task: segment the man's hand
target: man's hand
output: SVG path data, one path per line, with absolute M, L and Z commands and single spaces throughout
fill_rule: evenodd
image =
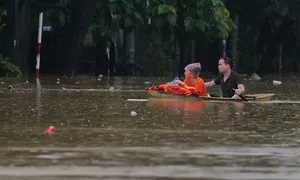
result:
M 235 92 L 235 94 L 240 95 L 242 94 L 242 90 L 240 89 L 233 89 Z

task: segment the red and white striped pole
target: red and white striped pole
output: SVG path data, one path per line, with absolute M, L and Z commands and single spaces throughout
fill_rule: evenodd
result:
M 39 15 L 39 20 L 38 35 L 38 41 L 37 50 L 36 65 L 36 79 L 39 79 L 40 62 L 40 52 L 41 48 L 42 34 L 43 18 L 43 13 L 42 11 Z

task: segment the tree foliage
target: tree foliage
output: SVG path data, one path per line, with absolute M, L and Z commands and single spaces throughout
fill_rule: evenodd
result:
M 15 65 L 11 62 L 11 58 L 7 57 L 2 57 L 2 54 L 0 54 L 0 75 L 3 76 L 13 76 L 18 77 L 22 76 L 22 71 L 21 73 L 20 68 Z M 0 33 L 6 25 L 6 23 L 3 19 L 6 15 L 7 17 L 7 12 L 4 8 L 0 8 Z
M 171 64 L 175 64 L 179 61 L 179 67 L 190 61 L 193 51 L 199 54 L 197 60 L 201 56 L 202 62 L 207 61 L 205 67 L 209 65 L 210 61 L 218 56 L 216 52 L 222 48 L 216 43 L 221 41 L 218 37 L 224 35 L 228 37 L 227 52 L 231 57 L 230 51 L 233 47 L 230 43 L 236 31 L 231 31 L 237 27 L 233 22 L 237 16 L 240 21 L 238 29 L 239 35 L 238 45 L 234 47 L 239 53 L 240 64 L 249 69 L 249 65 L 256 64 L 252 71 L 260 70 L 265 71 L 272 63 L 273 71 L 277 69 L 279 58 L 282 58 L 283 67 L 291 69 L 295 67 L 296 64 L 300 64 L 299 59 L 299 48 L 300 28 L 299 24 L 300 14 L 298 10 L 300 6 L 300 1 L 296 0 L 291 0 L 287 1 L 281 0 L 248 1 L 234 0 L 226 0 L 224 5 L 223 0 L 133 0 L 97 0 L 95 11 L 90 29 L 92 33 L 94 43 L 98 44 L 97 48 L 105 48 L 116 42 L 122 31 L 124 32 L 124 41 L 129 41 L 127 36 L 134 29 L 137 39 L 135 40 L 138 51 L 143 51 L 141 60 L 138 61 L 148 69 L 151 63 L 160 66 L 151 68 L 161 71 Z M 59 45 L 62 38 L 69 36 L 77 36 L 70 30 L 74 0 L 57 0 L 56 8 L 45 0 L 20 0 L 19 4 L 29 3 L 40 4 L 40 8 L 50 7 L 52 12 L 47 14 L 52 14 L 50 19 L 54 29 L 53 38 Z M 129 47 L 122 47 L 118 46 L 118 48 L 124 48 L 124 51 L 128 51 Z M 125 54 L 120 57 L 126 60 L 127 56 Z M 279 47 L 282 47 L 282 53 L 279 52 Z M 84 23 L 77 24 L 79 28 Z M 176 59 L 180 55 L 180 60 Z M 84 11 L 89 10 L 86 7 Z M 203 57 L 206 52 L 207 56 Z M 131 44 L 127 42 L 123 44 Z
M 151 0 L 148 5 L 146 1 L 138 0 L 134 2 L 130 0 L 102 0 L 97 2 L 97 9 L 96 14 L 94 17 L 94 35 L 97 39 L 98 36 L 104 36 L 113 41 L 115 40 L 118 30 L 137 28 L 148 23 L 149 17 L 153 23 L 154 29 L 159 30 L 167 25 L 170 29 L 178 28 L 178 14 L 183 13 L 185 29 L 189 32 L 194 32 L 211 33 L 215 35 L 219 34 L 220 32 L 226 35 L 234 28 L 234 24 L 230 18 L 230 14 L 223 4 L 220 0 L 192 0 L 188 1 L 178 0 Z

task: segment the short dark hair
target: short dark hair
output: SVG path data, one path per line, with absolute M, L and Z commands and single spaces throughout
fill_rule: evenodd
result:
M 222 57 L 219 59 L 223 59 L 225 64 L 229 64 L 231 69 L 233 66 L 233 62 L 231 58 L 227 57 Z

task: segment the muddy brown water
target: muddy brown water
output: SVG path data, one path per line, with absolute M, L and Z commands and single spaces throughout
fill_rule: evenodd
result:
M 49 180 L 140 179 L 250 179 L 256 180 L 283 179 L 299 179 L 300 173 L 300 103 L 300 92 L 298 76 L 292 75 L 281 77 L 271 75 L 263 77 L 263 81 L 255 82 L 246 81 L 248 93 L 276 93 L 274 99 L 282 102 L 265 104 L 245 103 L 189 102 L 174 100 L 165 100 L 153 99 L 147 102 L 130 102 L 126 99 L 148 99 L 147 94 L 143 91 L 147 85 L 147 81 L 158 84 L 170 80 L 166 78 L 121 78 L 109 79 L 105 78 L 101 81 L 95 82 L 88 78 L 73 80 L 60 79 L 60 84 L 56 83 L 56 78 L 49 78 L 41 81 L 42 85 L 42 91 L 36 91 L 35 83 L 25 84 L 21 82 L 19 87 L 9 90 L 7 85 L 18 83 L 7 81 L 0 85 L 1 90 L 0 97 L 1 132 L 0 141 L 0 179 L 8 180 Z M 51 125 L 56 126 L 56 132 L 52 135 L 42 134 Z M 280 86 L 273 86 L 272 81 L 275 77 L 284 83 Z M 215 87 L 208 91 L 216 93 L 220 91 Z M 135 111 L 137 115 L 131 116 L 130 111 Z M 114 87 L 114 91 L 109 91 L 109 87 Z

